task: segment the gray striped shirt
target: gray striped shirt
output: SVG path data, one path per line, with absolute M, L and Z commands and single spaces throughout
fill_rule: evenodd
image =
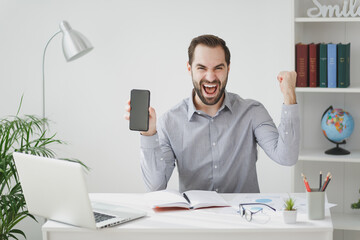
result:
M 298 160 L 300 133 L 299 109 L 297 105 L 282 105 L 281 122 L 277 129 L 269 114 L 263 105 L 256 101 L 243 99 L 236 94 L 225 91 L 225 98 L 223 104 L 214 117 L 210 116 L 195 108 L 192 97 L 185 99 L 162 116 L 157 123 L 157 133 L 153 136 L 141 136 L 141 170 L 148 191 L 164 190 L 176 165 L 179 173 L 179 188 L 181 192 L 188 190 L 212 190 L 222 193 L 260 192 L 259 188 L 256 169 L 257 153 L 257 143 L 271 159 L 282 165 L 290 166 L 295 164 Z

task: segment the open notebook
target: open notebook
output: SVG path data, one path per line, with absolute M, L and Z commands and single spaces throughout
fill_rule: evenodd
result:
M 230 206 L 218 193 L 214 191 L 194 190 L 190 190 L 183 193 L 180 193 L 174 190 L 162 190 L 160 191 L 151 192 L 146 194 L 146 198 L 150 206 L 155 209 L 164 208 L 179 208 L 194 209 L 208 207 L 221 207 Z

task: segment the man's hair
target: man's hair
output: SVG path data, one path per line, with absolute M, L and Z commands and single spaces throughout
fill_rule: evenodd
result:
M 192 40 L 188 49 L 189 64 L 192 65 L 193 60 L 194 56 L 194 53 L 196 46 L 200 44 L 213 48 L 220 46 L 223 48 L 225 55 L 225 60 L 228 66 L 230 63 L 230 52 L 227 46 L 226 47 L 226 42 L 222 39 L 216 36 L 212 35 L 202 35 L 192 39 Z

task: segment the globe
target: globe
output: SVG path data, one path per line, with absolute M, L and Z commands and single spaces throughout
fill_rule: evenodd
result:
M 336 147 L 325 151 L 325 153 L 335 155 L 341 155 L 350 154 L 350 152 L 346 150 L 339 147 L 339 144 L 345 144 L 347 139 L 350 137 L 353 132 L 354 128 L 354 121 L 352 117 L 349 113 L 342 109 L 338 108 L 333 108 L 331 105 L 324 113 L 322 117 L 321 123 L 321 127 L 324 135 L 328 140 L 336 144 Z

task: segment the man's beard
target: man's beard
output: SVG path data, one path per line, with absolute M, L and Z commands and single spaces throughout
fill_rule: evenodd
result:
M 213 105 L 217 104 L 222 97 L 224 93 L 227 84 L 228 76 L 229 75 L 227 75 L 225 80 L 222 85 L 220 81 L 217 78 L 216 80 L 211 82 L 203 79 L 201 79 L 198 85 L 197 82 L 196 83 L 192 77 L 192 79 L 194 88 L 196 93 L 202 102 L 206 105 Z M 210 99 L 205 97 L 202 93 L 202 86 L 205 84 L 211 84 L 209 83 L 213 83 L 217 84 L 219 89 L 220 89 L 218 93 L 215 97 Z

